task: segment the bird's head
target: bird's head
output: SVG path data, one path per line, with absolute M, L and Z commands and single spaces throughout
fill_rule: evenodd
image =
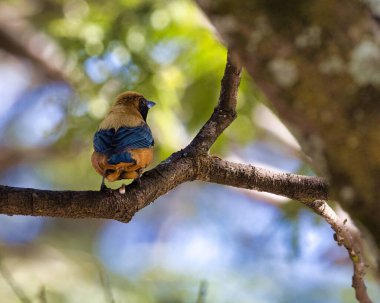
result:
M 143 95 L 135 92 L 129 91 L 128 91 L 121 94 L 117 97 L 117 100 L 115 106 L 123 106 L 123 107 L 136 109 L 141 115 L 143 118 L 145 122 L 146 120 L 149 109 L 155 105 L 155 102 L 147 100 Z

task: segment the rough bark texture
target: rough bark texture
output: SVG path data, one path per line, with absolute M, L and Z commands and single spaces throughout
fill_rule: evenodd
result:
M 183 151 L 178 154 L 174 154 L 154 169 L 145 173 L 141 179 L 141 184 L 135 183 L 126 187 L 126 191 L 122 194 L 117 191 L 100 192 L 96 191 L 56 191 L 9 187 L 0 185 L 0 213 L 12 215 L 26 215 L 76 218 L 105 218 L 128 222 L 135 213 L 180 184 L 187 181 L 200 180 L 237 187 L 269 192 L 295 199 L 305 203 L 320 199 L 327 199 L 327 184 L 320 178 L 273 172 L 265 169 L 247 165 L 233 163 L 206 155 L 193 155 Z
M 316 170 L 323 176 L 327 177 L 331 185 L 331 197 L 339 201 L 344 208 L 352 217 L 361 222 L 375 239 L 378 248 L 380 245 L 380 109 L 380 45 L 377 19 L 365 1 L 321 0 L 317 1 L 241 0 L 236 1 L 218 0 L 198 0 L 198 4 L 210 19 L 224 42 L 233 52 L 247 70 L 280 117 L 289 127 L 299 140 L 306 154 L 311 155 Z
M 116 191 L 109 190 L 104 192 L 96 191 L 56 191 L 9 187 L 0 185 L 0 213 L 12 215 L 24 215 L 57 217 L 78 218 L 105 218 L 128 222 L 138 210 L 144 208 L 160 196 L 182 183 L 193 179 L 193 161 L 188 157 L 179 157 L 175 160 L 169 159 L 152 170 L 145 173 L 141 180 L 141 185 L 134 183 L 126 188 L 126 192 L 123 195 Z
M 202 162 L 197 166 L 202 170 L 197 179 L 201 180 L 235 187 L 267 192 L 284 196 L 304 203 L 311 202 L 318 199 L 322 199 L 327 200 L 327 193 L 328 189 L 327 184 L 322 178 L 275 172 L 266 169 L 245 164 L 240 164 L 227 161 L 214 157 L 202 157 L 197 160 Z

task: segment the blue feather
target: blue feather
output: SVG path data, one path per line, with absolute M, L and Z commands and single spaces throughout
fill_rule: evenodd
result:
M 153 147 L 154 141 L 150 128 L 145 123 L 144 125 L 135 127 L 121 127 L 116 132 L 114 128 L 105 130 L 98 130 L 95 134 L 93 142 L 95 151 L 101 153 L 106 154 L 108 158 L 108 162 L 111 164 L 116 164 L 122 162 L 132 162 L 134 161 L 131 156 L 127 151 L 129 149 Z
M 113 165 L 116 164 L 123 162 L 125 163 L 129 163 L 133 162 L 134 163 L 136 162 L 131 156 L 129 152 L 125 152 L 123 153 L 115 154 L 108 158 L 108 163 Z

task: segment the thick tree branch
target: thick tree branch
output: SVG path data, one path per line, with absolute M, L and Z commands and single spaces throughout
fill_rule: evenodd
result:
M 54 191 L 0 186 L 0 213 L 12 215 L 24 215 L 81 218 L 89 217 L 94 218 L 105 218 L 128 222 L 135 213 L 180 184 L 188 181 L 199 180 L 242 188 L 254 189 L 260 191 L 269 192 L 306 202 L 310 202 L 318 198 L 327 198 L 327 185 L 321 178 L 274 172 L 269 170 L 248 165 L 229 162 L 206 155 L 183 155 L 173 154 L 172 156 L 153 169 L 144 174 L 141 179 L 141 185 L 134 183 L 126 187 L 126 191 L 122 194 L 117 191 L 108 192 L 88 191 Z
M 310 202 L 319 199 L 327 199 L 328 186 L 325 180 L 321 178 L 284 173 L 277 172 L 266 169 L 245 164 L 240 164 L 226 161 L 216 157 L 198 158 L 202 162 L 198 167 L 202 170 L 198 177 L 199 180 L 241 188 L 252 189 L 258 191 L 268 192 L 304 202 Z
M 327 185 L 321 178 L 278 173 L 248 165 L 232 163 L 208 156 L 207 151 L 226 127 L 230 125 L 236 116 L 235 108 L 237 92 L 240 80 L 241 68 L 236 66 L 228 54 L 226 69 L 222 80 L 220 98 L 218 104 L 211 117 L 193 140 L 185 149 L 175 153 L 155 168 L 145 173 L 141 179 L 141 185 L 134 183 L 128 186 L 123 194 L 116 191 L 106 193 L 94 191 L 56 191 L 18 188 L 0 186 L 0 213 L 12 215 L 24 215 L 81 218 L 89 217 L 94 218 L 105 218 L 128 222 L 137 211 L 145 207 L 162 195 L 184 182 L 195 180 L 200 180 L 233 186 L 271 192 L 291 198 L 306 201 L 310 201 L 327 198 Z
M 376 244 L 371 251 L 379 259 L 380 253 L 380 210 L 378 206 L 380 198 L 380 159 L 379 155 L 380 137 L 380 102 L 374 102 L 380 99 L 379 79 L 369 75 L 378 75 L 379 56 L 372 58 L 361 52 L 370 44 L 372 49 L 380 49 L 379 26 L 373 20 L 377 10 L 374 5 L 375 1 L 350 1 L 350 5 L 345 5 L 346 1 L 335 1 L 330 5 L 325 5 L 325 1 L 254 1 L 248 0 L 228 1 L 196 0 L 199 6 L 215 27 L 216 32 L 226 47 L 234 50 L 234 55 L 238 58 L 273 108 L 296 137 L 302 148 L 313 161 L 313 167 L 322 175 L 327 177 L 330 183 L 330 197 L 337 200 L 353 219 L 359 221 L 373 237 Z M 373 72 L 369 73 L 368 67 L 372 68 Z M 337 66 L 331 62 L 340 62 Z M 354 31 L 355 35 L 347 34 Z
M 102 192 L 94 191 L 56 191 L 0 186 L 0 213 L 11 215 L 24 215 L 56 217 L 77 218 L 105 218 L 128 222 L 137 211 L 145 207 L 162 195 L 182 183 L 193 179 L 193 161 L 188 157 L 175 159 L 175 161 L 170 158 L 152 170 L 145 173 L 141 179 L 141 185 L 134 183 L 127 187 L 125 194 L 121 194 L 117 191 Z
M 104 192 L 92 191 L 56 191 L 0 186 L 0 213 L 11 215 L 25 215 L 76 218 L 105 218 L 128 222 L 136 212 L 145 207 L 158 198 L 184 182 L 198 180 L 277 194 L 303 202 L 326 220 L 336 232 L 338 243 L 344 245 L 348 251 L 354 265 L 353 287 L 355 288 L 357 299 L 361 302 L 370 303 L 366 290 L 363 278 L 364 274 L 364 264 L 363 259 L 348 230 L 325 201 L 328 197 L 328 183 L 322 178 L 275 172 L 245 164 L 234 163 L 210 156 L 207 153 L 220 134 L 232 123 L 236 116 L 236 100 L 238 87 L 240 82 L 241 68 L 233 63 L 229 54 L 226 67 L 222 81 L 219 102 L 212 115 L 193 140 L 186 148 L 173 154 L 166 160 L 153 169 L 143 174 L 140 184 L 136 182 L 126 187 L 125 192 L 115 191 Z

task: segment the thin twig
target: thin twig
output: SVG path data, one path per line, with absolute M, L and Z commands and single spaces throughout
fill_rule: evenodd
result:
M 32 301 L 28 298 L 23 290 L 17 283 L 14 279 L 11 274 L 8 270 L 4 265 L 3 263 L 0 263 L 0 272 L 4 279 L 13 291 L 16 296 L 21 302 L 26 303 L 32 303 Z
M 346 225 L 346 220 L 341 220 L 332 208 L 328 205 L 326 201 L 321 200 L 317 200 L 311 203 L 307 203 L 305 204 L 316 213 L 323 217 L 335 232 L 334 238 L 340 247 L 343 245 L 346 249 L 353 264 L 353 268 L 352 287 L 354 287 L 356 299 L 361 303 L 372 303 L 372 301 L 368 295 L 364 279 L 365 271 L 365 264 L 363 255 L 360 249 L 360 244 L 355 241 L 354 238 Z

